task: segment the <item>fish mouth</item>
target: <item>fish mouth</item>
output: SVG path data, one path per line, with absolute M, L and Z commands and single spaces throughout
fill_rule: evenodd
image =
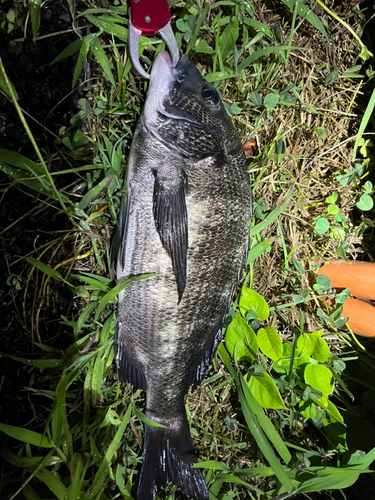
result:
M 151 83 L 171 76 L 179 82 L 182 82 L 185 77 L 188 70 L 191 64 L 188 57 L 185 53 L 176 66 L 177 67 L 173 67 L 169 53 L 165 51 L 161 51 L 157 56 L 153 64 L 151 75 Z

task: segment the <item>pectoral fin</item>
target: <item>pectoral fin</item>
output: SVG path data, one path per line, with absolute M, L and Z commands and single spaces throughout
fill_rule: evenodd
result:
M 153 199 L 153 211 L 155 223 L 163 247 L 171 258 L 174 274 L 176 279 L 178 294 L 178 303 L 181 301 L 186 282 L 186 267 L 188 238 L 187 215 L 185 196 L 185 175 L 182 171 L 175 182 L 171 182 L 165 179 L 156 172 L 155 179 Z

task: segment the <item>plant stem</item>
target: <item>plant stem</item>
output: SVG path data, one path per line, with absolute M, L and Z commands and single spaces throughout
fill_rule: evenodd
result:
M 41 153 L 38 147 L 31 131 L 28 125 L 21 109 L 18 103 L 12 87 L 5 71 L 1 58 L 0 59 L 0 71 L 4 80 L 7 90 L 12 102 L 15 107 L 20 119 L 27 134 L 32 144 L 40 162 L 45 172 L 45 174 L 64 212 L 68 214 L 68 210 L 60 194 L 55 185 L 52 177 L 45 163 Z
M 362 49 L 365 49 L 366 53 L 371 57 L 375 57 L 374 56 L 363 43 L 359 37 L 349 25 L 333 12 L 320 0 L 316 0 L 317 3 L 330 15 L 346 28 L 352 35 L 359 44 Z

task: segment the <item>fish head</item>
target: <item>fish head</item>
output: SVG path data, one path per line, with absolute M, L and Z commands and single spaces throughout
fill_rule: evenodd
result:
M 168 53 L 163 51 L 158 54 L 152 67 L 150 85 L 143 114 L 145 126 L 154 136 L 184 156 L 198 158 L 204 158 L 222 153 L 226 143 L 236 135 L 217 90 L 204 79 L 185 54 L 174 69 Z

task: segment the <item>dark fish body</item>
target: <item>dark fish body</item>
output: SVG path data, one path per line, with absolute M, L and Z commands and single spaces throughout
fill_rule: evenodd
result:
M 191 385 L 194 389 L 205 375 L 220 340 L 222 324 L 237 282 L 248 240 L 251 192 L 244 156 L 240 141 L 217 93 L 202 77 L 185 55 L 174 69 L 166 52 L 161 52 L 155 61 L 151 75 L 151 83 L 144 109 L 137 126 L 130 154 L 127 185 L 119 220 L 119 231 L 114 240 L 112 251 L 117 262 L 117 279 L 148 273 L 156 273 L 153 277 L 133 282 L 119 296 L 116 333 L 116 361 L 120 379 L 146 391 L 146 416 L 166 428 L 145 425 L 143 460 L 137 500 L 150 500 L 169 482 L 175 484 L 189 499 L 208 500 L 208 492 L 200 470 L 191 468 L 196 460 L 184 406 L 184 397 Z

